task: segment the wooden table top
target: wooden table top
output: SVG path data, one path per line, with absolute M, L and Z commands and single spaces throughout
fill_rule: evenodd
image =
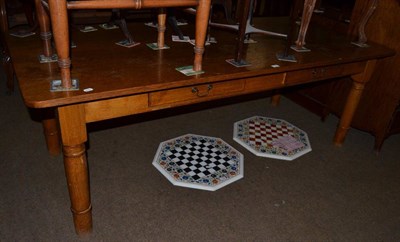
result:
M 7 36 L 7 40 L 21 91 L 26 105 L 33 108 L 46 108 L 123 96 L 197 84 L 250 77 L 290 71 L 321 66 L 375 59 L 393 55 L 393 51 L 385 47 L 373 44 L 368 48 L 361 48 L 351 44 L 349 38 L 324 30 L 314 31 L 312 27 L 306 38 L 308 47 L 312 52 L 300 53 L 289 50 L 297 59 L 297 63 L 277 61 L 275 53 L 284 51 L 286 40 L 255 34 L 251 36 L 259 43 L 247 45 L 246 59 L 252 66 L 237 68 L 227 63 L 226 59 L 234 58 L 236 32 L 212 28 L 211 35 L 217 39 L 218 43 L 206 47 L 203 63 L 204 74 L 196 76 L 185 76 L 174 69 L 178 67 L 192 65 L 193 61 L 193 47 L 190 43 L 172 42 L 170 38 L 171 33 L 166 32 L 166 43 L 171 49 L 156 51 L 146 47 L 146 43 L 156 42 L 157 32 L 155 28 L 150 28 L 141 23 L 134 23 L 129 26 L 135 40 L 142 44 L 132 48 L 121 47 L 114 43 L 124 38 L 120 30 L 104 30 L 100 28 L 94 32 L 85 33 L 75 30 L 71 30 L 72 40 L 78 47 L 71 50 L 72 69 L 71 73 L 72 77 L 79 79 L 80 89 L 76 91 L 60 92 L 50 92 L 50 81 L 61 78 L 57 63 L 39 64 L 38 55 L 42 53 L 42 47 L 39 35 L 22 38 Z M 267 19 L 257 19 L 257 25 L 277 32 L 280 28 Z M 183 33 L 193 33 L 191 25 L 182 27 Z M 87 88 L 92 88 L 93 92 L 83 92 Z M 276 64 L 281 66 L 278 68 L 271 68 Z

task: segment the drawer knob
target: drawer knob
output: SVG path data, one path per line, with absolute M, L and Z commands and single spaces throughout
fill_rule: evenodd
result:
M 319 77 L 324 77 L 326 71 L 325 68 L 320 68 L 318 69 L 313 69 L 312 71 L 312 75 L 314 78 Z
M 213 87 L 210 83 L 207 88 L 206 92 L 202 93 L 200 93 L 199 89 L 197 87 L 193 87 L 192 89 L 192 93 L 194 93 L 199 97 L 203 97 L 208 96 L 210 91 Z
M 313 69 L 312 72 L 313 77 L 315 77 L 319 74 L 318 73 L 317 69 Z

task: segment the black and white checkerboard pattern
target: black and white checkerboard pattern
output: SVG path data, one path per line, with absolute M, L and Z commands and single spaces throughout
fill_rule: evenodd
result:
M 220 138 L 190 134 L 186 134 L 160 143 L 156 154 L 153 161 L 153 165 L 173 184 L 177 186 L 213 191 L 217 190 L 229 184 L 242 178 L 244 169 L 243 160 L 243 155 Z
M 178 147 L 175 149 L 168 151 L 166 154 L 170 161 L 175 162 L 187 175 L 192 177 L 195 180 L 211 175 L 221 170 L 225 170 L 229 167 L 235 163 L 228 157 L 219 150 L 205 140 L 198 140 L 200 141 L 193 142 L 182 147 Z

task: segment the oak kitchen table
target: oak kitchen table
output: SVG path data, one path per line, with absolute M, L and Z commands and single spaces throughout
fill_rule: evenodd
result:
M 243 57 L 252 65 L 238 68 L 228 64 L 226 60 L 234 57 L 237 36 L 234 32 L 211 29 L 211 33 L 219 42 L 207 46 L 203 58 L 203 69 L 205 73 L 187 77 L 174 68 L 193 64 L 193 47 L 190 43 L 173 42 L 166 38 L 169 49 L 154 51 L 144 44 L 153 41 L 156 31 L 140 23 L 133 23 L 129 27 L 133 33 L 141 33 L 135 37 L 142 44 L 133 48 L 125 48 L 114 44 L 123 37 L 119 30 L 103 30 L 87 33 L 71 30 L 71 38 L 78 47 L 71 49 L 72 68 L 71 77 L 79 80 L 79 90 L 54 92 L 50 90 L 50 83 L 54 80 L 60 79 L 60 71 L 57 63 L 39 64 L 38 56 L 42 51 L 41 39 L 36 35 L 25 38 L 6 37 L 21 92 L 26 106 L 57 114 L 43 117 L 43 121 L 48 147 L 51 153 L 60 152 L 57 131 L 60 130 L 64 163 L 76 233 L 85 233 L 91 231 L 92 225 L 91 202 L 85 144 L 87 140 L 87 124 L 93 122 L 196 103 L 277 89 L 344 76 L 352 76 L 353 86 L 350 92 L 333 141 L 335 145 L 342 145 L 364 87 L 370 78 L 376 62 L 380 59 L 393 55 L 393 51 L 382 46 L 372 44 L 366 49 L 351 44 L 349 39 L 325 29 L 317 30 L 312 27 L 307 37 L 307 47 L 312 51 L 300 53 L 289 50 L 298 62 L 283 62 L 277 60 L 276 55 L 285 49 L 285 40 L 266 36 L 253 36 L 259 43 L 246 45 Z M 267 23 L 273 31 L 277 25 L 267 19 L 258 21 Z M 182 29 L 189 34 L 193 34 L 187 29 Z

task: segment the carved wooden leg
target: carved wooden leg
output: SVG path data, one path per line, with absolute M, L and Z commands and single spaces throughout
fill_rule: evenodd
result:
M 360 99 L 365 85 L 370 79 L 374 69 L 377 60 L 370 60 L 367 64 L 365 69 L 363 73 L 352 76 L 353 81 L 353 85 L 348 96 L 344 109 L 342 113 L 340 121 L 335 134 L 334 141 L 334 145 L 340 146 L 344 141 L 346 135 L 350 127 L 354 113 L 357 108 Z
M 92 228 L 92 218 L 90 197 L 89 180 L 85 148 L 84 144 L 87 140 L 87 135 L 84 108 L 80 105 L 75 105 L 58 108 L 58 113 L 62 138 L 65 170 L 71 202 L 71 210 L 73 214 L 73 218 L 76 232 L 79 234 L 83 234 L 91 232 Z
M 165 44 L 165 39 L 166 21 L 166 9 L 164 8 L 160 8 L 158 16 L 158 32 L 157 45 L 159 49 L 160 49 L 164 48 Z
M 61 85 L 63 89 L 67 90 L 72 88 L 72 83 L 71 79 L 70 70 L 71 62 L 69 54 L 69 34 L 68 23 L 67 4 L 66 0 L 49 0 L 49 5 L 50 11 L 51 21 L 58 58 L 58 64 L 60 68 L 61 74 L 61 79 L 62 83 Z
M 45 136 L 48 152 L 52 155 L 59 155 L 61 151 L 60 148 L 60 138 L 59 133 L 58 122 L 55 116 L 55 110 L 51 109 L 47 110 L 47 109 L 43 111 L 45 112 L 43 116 L 44 118 L 42 121 L 43 131 Z
M 360 21 L 358 24 L 358 40 L 352 43 L 360 47 L 368 47 L 367 43 L 366 45 L 367 39 L 365 32 L 365 27 L 368 21 L 372 15 L 376 8 L 378 4 L 378 0 L 370 0 L 372 1 L 368 1 L 368 3 L 367 10 L 363 12 L 363 16 L 362 16 Z
M 315 7 L 316 0 L 305 0 L 304 3 L 302 18 L 297 40 L 295 42 L 295 46 L 292 47 L 293 50 L 301 52 L 308 51 L 310 50 L 304 47 L 305 43 L 305 39 L 309 24 Z
M 38 22 L 40 30 L 40 36 L 42 40 L 43 52 L 43 54 L 39 56 L 40 62 L 42 63 L 53 62 L 57 61 L 57 56 L 53 54 L 51 43 L 52 33 L 51 35 L 50 24 L 50 20 L 48 14 L 44 8 L 44 7 L 41 0 L 35 0 L 36 12 Z
M 195 54 L 194 63 L 193 67 L 194 71 L 201 71 L 202 69 L 202 60 L 203 56 L 206 37 L 209 17 L 210 4 L 211 0 L 200 0 L 197 8 L 196 21 L 196 30 L 195 43 L 194 52 Z

